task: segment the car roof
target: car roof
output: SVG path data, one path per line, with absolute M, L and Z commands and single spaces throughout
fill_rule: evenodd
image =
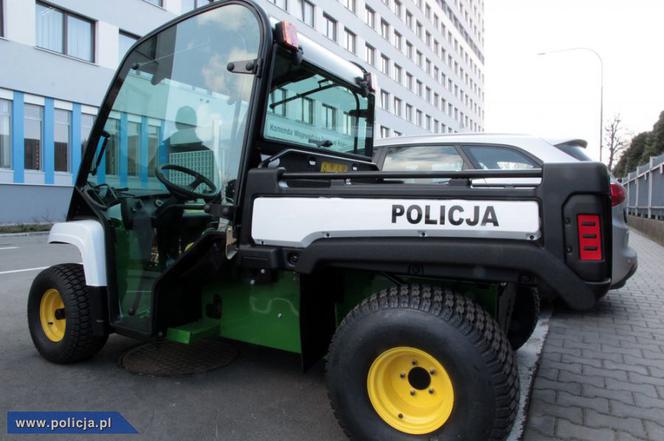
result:
M 577 162 L 578 160 L 554 146 L 558 144 L 577 143 L 582 146 L 585 141 L 574 138 L 563 138 L 550 141 L 532 135 L 522 134 L 478 133 L 457 133 L 455 134 L 410 136 L 393 137 L 375 141 L 375 149 L 390 146 L 416 146 L 426 144 L 484 144 L 513 146 L 524 150 L 544 162 Z

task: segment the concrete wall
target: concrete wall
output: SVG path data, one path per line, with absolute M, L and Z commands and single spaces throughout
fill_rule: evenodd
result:
M 68 209 L 73 187 L 46 185 L 37 186 L 33 185 L 8 185 L 0 184 L 0 225 L 50 223 L 64 220 Z
M 664 245 L 664 221 L 639 217 L 630 215 L 628 218 L 629 225 L 652 239 L 663 245 Z

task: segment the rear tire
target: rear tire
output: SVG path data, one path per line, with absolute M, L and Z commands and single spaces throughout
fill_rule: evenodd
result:
M 39 353 L 49 361 L 62 364 L 75 362 L 90 358 L 102 349 L 109 335 L 98 336 L 93 334 L 93 322 L 83 268 L 78 264 L 62 264 L 53 266 L 41 272 L 34 280 L 28 297 L 28 324 L 32 340 Z
M 449 289 L 419 285 L 392 287 L 373 295 L 354 308 L 341 323 L 332 341 L 327 362 L 328 393 L 336 418 L 351 440 L 400 441 L 426 440 L 431 441 L 472 440 L 503 441 L 510 432 L 516 414 L 519 396 L 518 374 L 513 352 L 507 339 L 496 322 L 477 304 Z M 439 382 L 435 391 L 430 390 L 438 379 L 435 363 L 442 367 L 451 387 L 440 387 L 446 382 Z M 377 373 L 386 372 L 384 385 L 376 383 Z M 398 354 L 405 354 L 411 364 L 398 363 Z M 433 416 L 426 424 L 419 424 L 417 418 Z M 388 360 L 396 358 L 396 370 L 391 368 Z M 439 407 L 435 402 L 440 393 L 441 397 Z M 444 400 L 451 400 L 451 411 Z

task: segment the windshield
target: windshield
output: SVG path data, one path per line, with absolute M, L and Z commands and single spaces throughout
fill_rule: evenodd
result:
M 165 191 L 164 185 L 156 178 L 158 168 L 168 163 L 195 171 L 210 179 L 224 194 L 224 187 L 237 177 L 246 123 L 246 117 L 254 76 L 229 72 L 228 63 L 257 59 L 260 33 L 256 18 L 249 9 L 234 4 L 205 12 L 164 30 L 135 47 L 126 59 L 116 84 L 120 83 L 104 126 L 104 132 L 91 163 L 88 182 L 95 185 L 104 184 L 135 193 Z M 169 169 L 169 179 L 177 184 L 187 185 L 192 176 Z
M 370 110 L 370 96 L 362 96 L 359 88 L 354 88 L 304 63 L 298 65 L 281 53 L 276 60 L 263 135 L 264 139 L 345 153 L 355 153 L 365 155 L 369 152 L 372 139 L 373 122 Z

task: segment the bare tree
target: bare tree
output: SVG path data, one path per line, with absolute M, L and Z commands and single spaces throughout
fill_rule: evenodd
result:
M 613 165 L 620 155 L 626 148 L 628 144 L 625 131 L 622 125 L 622 121 L 620 115 L 614 115 L 614 116 L 605 129 L 605 148 L 608 149 L 608 156 L 609 160 L 608 165 L 609 170 L 613 170 Z

